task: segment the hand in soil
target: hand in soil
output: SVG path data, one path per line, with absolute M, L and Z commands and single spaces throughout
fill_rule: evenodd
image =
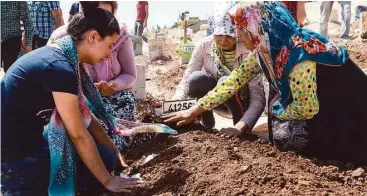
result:
M 173 114 L 170 114 L 162 116 L 162 119 L 164 119 L 163 123 L 168 123 L 177 122 L 177 126 L 180 126 L 178 127 L 192 123 L 195 119 L 196 116 L 187 111 L 180 111 L 182 112 L 177 112 Z
M 140 187 L 143 187 L 145 182 L 139 179 L 135 178 L 127 178 L 129 179 L 122 178 L 118 176 L 111 176 L 110 178 L 105 185 L 105 188 L 112 192 L 131 192 L 131 188 L 132 189 Z
M 186 125 L 193 122 L 194 121 L 196 116 L 200 115 L 201 113 L 205 112 L 205 110 L 197 105 L 194 106 L 189 109 L 189 110 L 177 112 L 172 114 L 164 115 L 162 117 L 164 123 L 168 123 L 177 122 L 177 126 L 181 126 Z
M 122 167 L 128 167 L 128 165 L 127 165 L 125 160 L 123 156 L 121 154 L 117 148 L 115 151 L 115 155 L 119 164 L 121 164 Z
M 228 127 L 230 128 L 224 128 L 219 131 L 218 135 L 221 137 L 227 138 L 228 139 L 232 138 L 236 138 L 243 134 L 243 132 L 242 131 L 238 129 L 233 127 Z

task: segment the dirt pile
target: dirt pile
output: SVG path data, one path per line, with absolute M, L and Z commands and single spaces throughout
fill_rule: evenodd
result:
M 265 141 L 251 137 L 234 140 L 221 139 L 213 133 L 200 131 L 196 128 L 188 132 L 181 133 L 179 137 L 173 136 L 159 138 L 151 143 L 147 143 L 132 150 L 125 152 L 125 156 L 133 166 L 145 155 L 156 154 L 154 159 L 134 172 L 139 172 L 148 183 L 145 189 L 136 190 L 130 195 L 260 195 L 362 195 L 367 193 L 367 185 L 366 168 L 357 168 L 350 164 L 345 164 L 334 161 L 325 162 L 301 157 L 289 152 L 280 152 Z
M 362 68 L 367 68 L 367 40 L 356 39 L 358 40 L 353 40 L 346 42 L 345 41 L 340 43 L 339 44 L 345 47 L 348 51 L 348 53 L 350 57 L 356 64 Z
M 143 179 L 147 181 L 147 188 L 134 190 L 130 195 L 159 195 L 163 196 L 184 195 L 324 195 L 367 195 L 367 167 L 360 167 L 331 160 L 327 161 L 321 161 L 316 159 L 302 157 L 290 152 L 280 152 L 267 142 L 253 136 L 235 140 L 229 140 L 221 139 L 212 132 L 204 132 L 201 127 L 181 128 L 179 136 L 162 136 L 153 141 L 124 152 L 125 157 L 134 169 L 129 168 L 124 171 L 130 174 L 140 173 Z M 170 98 L 181 79 L 187 65 L 180 66 L 174 50 L 178 43 L 167 42 L 165 56 L 170 58 L 154 62 L 148 62 L 142 57 L 138 57 L 138 61 L 142 61 L 147 64 L 146 71 L 149 85 L 147 100 L 138 102 L 138 119 L 148 122 L 154 108 L 160 107 L 162 100 Z M 367 52 L 366 41 L 355 39 L 347 41 L 332 37 L 333 41 L 347 49 L 352 60 L 362 68 L 367 68 Z M 152 154 L 156 155 L 150 162 L 142 166 L 137 166 L 143 158 Z M 122 195 L 107 193 L 103 196 Z

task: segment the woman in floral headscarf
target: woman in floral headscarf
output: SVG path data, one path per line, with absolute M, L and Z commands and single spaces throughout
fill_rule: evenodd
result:
M 263 71 L 273 89 L 273 98 L 269 106 L 270 138 L 280 150 L 290 150 L 321 158 L 329 158 L 353 162 L 357 164 L 367 164 L 367 153 L 362 149 L 367 149 L 367 129 L 365 125 L 367 118 L 367 77 L 349 57 L 345 49 L 336 45 L 326 38 L 319 34 L 305 29 L 300 28 L 288 10 L 280 2 L 268 2 L 249 5 L 239 4 L 228 12 L 237 27 L 237 37 L 245 44 L 246 48 L 252 50 L 257 60 L 251 60 L 251 54 L 243 61 L 242 65 L 234 71 L 225 81 L 199 100 L 198 105 L 186 112 L 167 117 L 169 121 L 177 121 L 180 126 L 193 120 L 196 116 L 204 111 L 209 110 L 226 100 L 251 78 L 257 73 Z

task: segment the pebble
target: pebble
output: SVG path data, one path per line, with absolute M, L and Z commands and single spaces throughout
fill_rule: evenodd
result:
M 276 154 L 277 153 L 273 150 L 271 151 L 266 153 L 266 156 L 270 157 L 274 157 Z
M 248 171 L 252 168 L 252 165 L 248 165 L 246 166 L 242 166 L 240 171 L 244 173 Z
M 366 175 L 364 169 L 360 168 L 358 168 L 352 172 L 351 175 L 353 178 L 357 178 L 364 177 Z

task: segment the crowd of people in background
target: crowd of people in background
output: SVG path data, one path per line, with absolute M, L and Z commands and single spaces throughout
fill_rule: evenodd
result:
M 142 125 L 135 122 L 136 98 L 131 89 L 137 78 L 136 62 L 131 38 L 124 25 L 119 24 L 114 14 L 121 9 L 116 1 L 84 1 L 73 3 L 70 9 L 68 22 L 64 23 L 59 1 L 1 1 L 1 62 L 6 73 L 1 82 L 1 109 L 2 137 L 1 174 L 2 192 L 19 195 L 72 195 L 85 189 L 106 189 L 113 192 L 128 192 L 135 188 L 144 186 L 144 181 L 136 178 L 122 178 L 112 173 L 117 166 L 128 167 L 121 153 L 131 141 L 122 132 L 121 127 L 129 130 Z M 212 129 L 215 125 L 214 111 L 233 118 L 233 126 L 219 130 L 219 136 L 226 138 L 240 137 L 251 133 L 266 105 L 269 125 L 268 140 L 281 151 L 294 151 L 305 156 L 338 160 L 363 165 L 367 164 L 366 152 L 361 149 L 367 149 L 367 130 L 365 125 L 367 106 L 367 91 L 360 90 L 360 86 L 367 86 L 367 75 L 349 58 L 347 50 L 329 40 L 327 30 L 333 2 L 322 2 L 320 9 L 321 16 L 319 33 L 302 28 L 307 17 L 305 2 L 258 2 L 254 3 L 228 2 L 216 2 L 213 15 L 209 21 L 207 36 L 195 48 L 184 75 L 171 100 L 197 99 L 197 104 L 188 110 L 162 116 L 165 123 L 175 123 L 179 126 L 190 124 L 198 117 L 203 128 Z M 137 15 L 134 27 L 134 36 L 141 36 L 148 23 L 149 11 L 148 1 L 140 1 L 136 3 Z M 349 39 L 351 16 L 351 2 L 342 1 L 342 26 L 340 35 L 341 39 Z M 175 133 L 167 125 L 151 124 L 147 126 L 152 132 Z M 270 84 L 269 97 L 265 96 L 263 78 Z M 367 9 L 357 5 L 355 19 L 359 20 L 359 14 Z M 21 47 L 25 54 L 18 59 Z M 24 37 L 21 28 L 21 21 L 24 27 Z

